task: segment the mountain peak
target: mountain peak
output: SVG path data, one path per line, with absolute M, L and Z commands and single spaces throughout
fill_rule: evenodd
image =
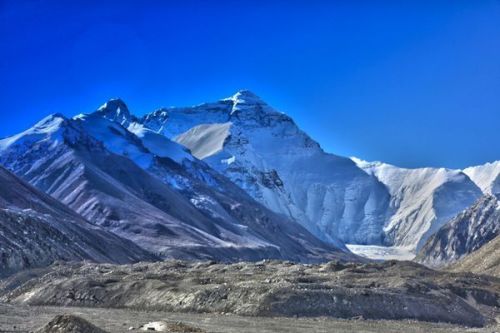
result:
M 243 89 L 238 91 L 233 95 L 233 97 L 242 98 L 249 98 L 260 99 L 256 94 L 251 91 L 247 89 Z
M 63 123 L 67 120 L 65 116 L 59 113 L 54 113 L 44 118 L 34 125 L 32 129 L 33 131 L 43 133 L 48 133 L 53 132 L 58 129 L 61 125 Z
M 239 103 L 252 104 L 256 104 L 265 103 L 261 100 L 262 99 L 252 92 L 252 91 L 244 89 L 245 90 L 240 90 L 238 91 L 232 96 L 226 99 L 227 100 L 232 100 L 235 104 Z
M 118 98 L 113 98 L 115 99 L 111 99 L 98 108 L 96 112 L 105 118 L 119 123 L 122 125 L 127 125 L 130 121 L 131 115 L 126 104 L 122 100 Z
M 277 112 L 272 108 L 258 96 L 249 90 L 240 90 L 232 96 L 223 100 L 224 101 L 231 101 L 233 104 L 231 114 L 233 114 L 239 111 L 251 110 L 254 111 L 258 110 L 268 112 Z

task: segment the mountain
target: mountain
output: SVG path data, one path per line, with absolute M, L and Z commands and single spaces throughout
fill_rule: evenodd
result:
M 241 91 L 230 98 L 193 107 L 160 109 L 138 120 L 142 125 L 185 146 L 197 157 L 226 176 L 255 199 L 274 211 L 285 215 L 301 224 L 318 237 L 337 245 L 343 242 L 353 243 L 382 244 L 386 243 L 383 227 L 390 196 L 383 185 L 360 169 L 350 159 L 326 153 L 307 134 L 300 130 L 290 117 L 273 109 L 250 91 Z
M 469 208 L 460 213 L 431 237 L 416 257 L 416 261 L 432 267 L 438 267 L 451 264 L 457 261 L 463 257 L 480 249 L 487 243 L 497 237 L 500 233 L 500 202 L 497 197 L 490 195 L 485 195 Z
M 449 270 L 456 272 L 469 272 L 477 274 L 484 274 L 494 276 L 500 279 L 500 236 L 496 236 L 494 239 L 485 244 L 477 250 L 465 256 L 461 259 L 447 268 Z
M 475 201 L 483 193 L 464 172 L 430 168 L 411 170 L 399 168 L 385 164 L 372 164 L 327 153 L 294 123 L 290 117 L 273 109 L 252 92 L 240 91 L 233 96 L 214 103 L 207 103 L 191 107 L 161 109 L 135 120 L 145 127 L 177 142 L 188 148 L 194 155 L 225 175 L 255 199 L 274 211 L 288 216 L 301 224 L 318 237 L 334 244 L 344 243 L 397 246 L 413 251 L 420 248 L 430 236 L 452 217 Z
M 369 162 L 329 154 L 297 126 L 290 117 L 274 109 L 250 91 L 240 91 L 232 97 L 191 107 L 163 108 L 141 117 L 135 117 L 121 99 L 111 99 L 91 114 L 82 114 L 69 119 L 57 114 L 50 116 L 26 131 L 0 141 L 0 163 L 40 189 L 57 198 L 90 221 L 137 243 L 142 247 L 163 257 L 236 259 L 282 258 L 305 261 L 350 255 L 344 243 L 372 246 L 395 247 L 407 254 L 420 250 L 430 236 L 458 213 L 469 206 L 485 192 L 494 191 L 499 170 L 496 163 L 460 171 L 441 168 L 405 169 L 379 162 Z
M 368 162 L 353 158 L 357 165 L 369 174 L 374 176 L 385 185 L 391 195 L 390 206 L 392 212 L 384 229 L 394 240 L 395 245 L 406 247 L 412 247 L 416 245 L 417 250 L 421 248 L 427 239 L 459 212 L 472 204 L 482 194 L 480 189 L 461 171 L 442 168 L 427 168 L 407 169 L 380 162 Z
M 88 260 L 103 263 L 129 263 L 144 260 L 154 260 L 153 256 L 131 242 L 94 226 L 61 203 L 34 188 L 0 166 L 0 278 L 22 269 L 46 266 L 57 260 L 72 261 Z
M 64 203 L 91 222 L 135 243 L 163 258 L 178 258 L 215 259 L 228 261 L 273 258 L 301 261 L 322 261 L 335 258 L 356 259 L 347 249 L 325 244 L 297 224 L 270 211 L 250 198 L 245 192 L 204 163 L 196 159 L 183 147 L 137 124 L 122 101 L 111 100 L 92 114 L 82 115 L 69 119 L 57 114 L 48 117 L 26 131 L 12 137 L 0 141 L 0 162 L 25 180 Z

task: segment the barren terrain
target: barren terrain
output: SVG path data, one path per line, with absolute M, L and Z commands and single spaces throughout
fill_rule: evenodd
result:
M 55 264 L 48 268 L 22 272 L 0 282 L 0 302 L 8 303 L 14 313 L 27 306 L 86 307 L 89 314 L 110 311 L 109 321 L 116 314 L 117 321 L 121 321 L 121 314 L 110 308 L 132 313 L 144 313 L 136 319 L 148 321 L 152 317 L 166 316 L 184 321 L 188 318 L 211 318 L 215 321 L 229 321 L 234 330 L 243 322 L 248 329 L 273 322 L 291 323 L 292 318 L 310 318 L 297 321 L 321 330 L 321 325 L 328 325 L 342 319 L 348 319 L 346 328 L 353 324 L 369 327 L 376 324 L 366 320 L 398 320 L 394 327 L 416 320 L 423 322 L 450 323 L 461 326 L 482 327 L 494 325 L 499 317 L 500 278 L 463 273 L 439 272 L 411 262 L 388 261 L 383 263 L 353 264 L 334 262 L 319 265 L 308 265 L 279 261 L 266 261 L 255 263 L 222 264 L 210 262 L 165 261 L 166 262 L 119 265 L 83 263 L 67 264 Z M 216 323 L 210 329 L 220 331 Z M 44 309 L 39 316 L 46 318 Z M 67 311 L 58 309 L 51 313 Z

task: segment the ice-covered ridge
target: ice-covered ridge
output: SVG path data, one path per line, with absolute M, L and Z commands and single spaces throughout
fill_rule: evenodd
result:
M 449 177 L 462 177 L 463 174 L 467 175 L 481 190 L 485 194 L 491 194 L 500 193 L 500 160 L 486 163 L 482 165 L 474 166 L 463 169 L 431 168 L 404 168 L 378 161 L 369 162 L 355 157 L 350 158 L 361 168 L 370 174 L 376 174 L 374 173 L 382 174 L 384 170 L 397 168 L 402 171 L 409 172 L 412 170 L 420 170 L 419 173 L 423 170 L 444 170 Z
M 380 162 L 369 162 L 356 158 L 351 158 L 359 167 L 369 174 L 374 176 L 386 186 L 391 196 L 391 209 L 389 217 L 384 228 L 386 233 L 393 236 L 396 245 L 417 249 L 424 244 L 427 239 L 445 223 L 455 215 L 470 205 L 481 195 L 481 191 L 462 171 L 443 168 L 423 168 L 407 169 Z
M 145 148 L 147 149 L 156 156 L 169 158 L 179 163 L 185 160 L 193 160 L 193 157 L 187 149 L 183 146 L 166 138 L 166 137 L 155 132 L 143 126 L 142 124 L 134 122 L 129 125 L 127 129 L 141 140 Z
M 112 121 L 107 118 L 103 117 L 98 113 L 87 115 L 75 119 L 84 129 L 89 134 L 96 139 L 102 142 L 109 151 L 119 155 L 126 156 L 142 168 L 148 168 L 151 164 L 154 157 L 149 151 L 139 144 L 134 143 L 134 136 L 118 123 Z
M 62 140 L 62 133 L 61 129 L 63 124 L 65 123 L 66 119 L 62 114 L 57 113 L 48 116 L 43 119 L 37 123 L 32 127 L 25 131 L 10 137 L 0 140 L 0 153 L 11 147 L 17 145 L 29 144 L 29 142 L 37 141 L 43 138 L 51 137 L 54 140 Z
M 114 153 L 129 158 L 142 168 L 146 169 L 152 165 L 155 156 L 165 158 L 169 158 L 179 163 L 185 160 L 193 160 L 193 157 L 186 148 L 174 142 L 139 123 L 136 117 L 130 114 L 127 107 L 123 101 L 119 99 L 114 99 L 109 101 L 102 106 L 95 112 L 91 114 L 82 114 L 75 116 L 72 120 L 81 126 L 88 133 L 103 143 L 106 148 Z M 120 113 L 120 109 L 126 110 L 126 112 Z M 119 118 L 120 114 L 123 118 Z
M 483 165 L 476 166 L 467 168 L 463 170 L 482 190 L 486 194 L 493 194 L 500 193 L 500 161 L 494 161 L 496 162 L 487 163 Z

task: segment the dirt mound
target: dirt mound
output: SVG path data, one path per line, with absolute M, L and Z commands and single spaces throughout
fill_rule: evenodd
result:
M 42 328 L 37 331 L 37 333 L 105 333 L 107 332 L 93 325 L 84 319 L 77 316 L 71 315 L 58 315 L 48 323 Z

